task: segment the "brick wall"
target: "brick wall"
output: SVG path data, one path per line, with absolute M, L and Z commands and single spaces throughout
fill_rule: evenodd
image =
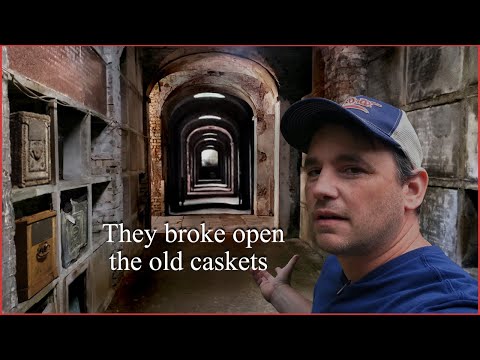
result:
M 156 83 L 150 95 L 149 113 L 150 123 L 150 140 L 151 164 L 152 169 L 150 170 L 152 194 L 151 201 L 151 211 L 153 216 L 160 216 L 165 214 L 164 203 L 164 199 L 162 166 L 161 133 L 160 108 L 160 102 L 159 85 Z
M 106 65 L 94 49 L 87 46 L 8 46 L 8 56 L 10 68 L 29 78 L 49 87 L 101 113 L 106 115 Z

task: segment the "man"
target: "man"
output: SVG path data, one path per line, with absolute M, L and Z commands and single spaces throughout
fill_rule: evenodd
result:
M 307 154 L 304 165 L 306 176 L 305 191 L 307 208 L 312 220 L 316 244 L 331 255 L 326 259 L 314 290 L 313 303 L 290 287 L 290 276 L 299 255 L 294 255 L 285 267 L 276 269 L 276 277 L 265 271 L 253 271 L 252 274 L 265 298 L 280 312 L 386 313 L 478 313 L 478 285 L 475 279 L 447 257 L 439 247 L 431 245 L 420 233 L 418 215 L 428 184 L 428 174 L 421 166 L 423 156 L 420 142 L 405 112 L 381 101 L 364 96 L 348 98 L 342 105 L 320 98 L 310 98 L 295 103 L 285 113 L 281 122 L 282 134 L 289 144 Z

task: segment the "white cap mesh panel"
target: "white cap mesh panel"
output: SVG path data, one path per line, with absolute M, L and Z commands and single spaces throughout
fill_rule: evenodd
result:
M 405 112 L 402 110 L 402 115 L 398 125 L 394 132 L 390 135 L 401 147 L 416 169 L 421 166 L 423 159 L 423 154 L 419 139 L 413 127 L 409 121 Z

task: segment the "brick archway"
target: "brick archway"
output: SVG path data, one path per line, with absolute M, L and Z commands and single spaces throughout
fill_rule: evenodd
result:
M 251 60 L 228 54 L 215 52 L 196 54 L 182 57 L 170 62 L 160 70 L 150 95 L 149 115 L 150 133 L 151 205 L 153 216 L 160 216 L 165 214 L 164 203 L 164 188 L 165 172 L 163 167 L 165 163 L 164 145 L 162 141 L 162 125 L 168 124 L 169 104 L 173 97 L 187 96 L 200 91 L 219 91 L 239 98 L 247 102 L 251 106 L 256 127 L 255 135 L 254 190 L 253 213 L 259 216 L 278 216 L 275 212 L 275 208 L 278 204 L 278 196 L 275 192 L 275 183 L 278 171 L 278 165 L 275 160 L 278 155 L 274 152 L 278 145 L 278 129 L 279 113 L 277 103 L 278 92 L 276 82 L 272 75 L 262 66 Z

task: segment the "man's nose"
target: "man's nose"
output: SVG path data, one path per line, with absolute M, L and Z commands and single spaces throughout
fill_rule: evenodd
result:
M 337 180 L 332 170 L 328 169 L 323 169 L 315 181 L 312 187 L 312 191 L 315 198 L 319 199 L 332 198 L 336 198 L 338 195 L 338 187 Z

